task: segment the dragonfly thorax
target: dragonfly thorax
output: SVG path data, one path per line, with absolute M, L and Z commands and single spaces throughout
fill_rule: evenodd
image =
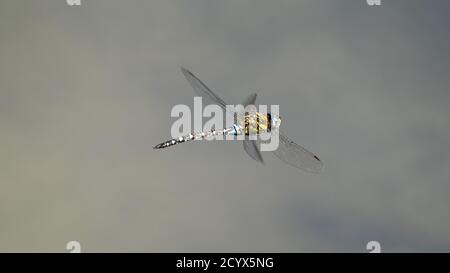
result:
M 267 114 L 271 116 L 271 125 L 272 129 L 278 129 L 280 127 L 281 123 L 281 117 L 277 115 L 269 114 Z
M 281 123 L 281 120 L 279 116 L 270 114 L 264 114 L 257 112 L 252 113 L 248 113 L 239 119 L 238 124 L 242 129 L 242 133 L 246 135 L 258 135 L 264 133 L 270 132 L 273 130 L 278 129 Z

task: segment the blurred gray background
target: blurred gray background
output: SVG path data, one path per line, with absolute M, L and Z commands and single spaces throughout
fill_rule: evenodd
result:
M 0 251 L 65 251 L 66 242 L 79 240 L 83 251 L 148 251 L 152 252 L 195 251 L 309 251 L 366 252 L 366 243 L 372 240 L 380 241 L 383 251 L 450 251 L 450 78 L 449 1 L 382 0 L 381 7 L 369 7 L 364 0 L 331 1 L 327 0 L 178 0 L 142 1 L 82 0 L 81 6 L 68 6 L 64 0 L 0 0 Z M 252 92 L 259 92 L 258 103 L 280 105 L 284 131 L 297 142 L 319 155 L 326 165 L 322 174 L 315 175 L 299 171 L 284 164 L 269 153 L 263 167 L 245 154 L 239 142 L 196 142 L 158 151 L 151 148 L 170 136 L 172 106 L 179 104 L 193 105 L 193 91 L 178 68 L 184 65 L 230 103 L 239 103 Z

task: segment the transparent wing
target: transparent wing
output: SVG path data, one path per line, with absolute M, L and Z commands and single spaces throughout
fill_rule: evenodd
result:
M 292 166 L 300 169 L 306 171 L 316 173 L 320 172 L 323 166 L 322 162 L 316 155 L 297 144 L 289 138 L 281 131 L 279 131 L 279 146 L 277 150 L 273 151 L 274 155 L 284 162 Z
M 210 89 L 199 79 L 191 72 L 185 68 L 181 66 L 181 70 L 185 77 L 188 81 L 194 90 L 197 95 L 210 102 L 214 104 L 218 105 L 225 110 L 226 115 L 223 117 L 226 121 L 227 117 L 231 119 L 231 123 L 235 123 L 236 119 L 244 114 L 244 111 L 238 111 L 234 112 L 226 107 L 227 103 L 216 94 Z M 254 94 L 247 99 L 252 99 L 253 95 L 256 100 L 256 94 Z
M 264 161 L 259 148 L 258 148 L 256 140 L 245 140 L 244 139 L 243 144 L 244 149 L 249 156 L 253 159 L 263 164 L 264 164 Z
M 201 81 L 192 73 L 188 70 L 181 66 L 181 70 L 184 75 L 194 90 L 195 93 L 203 98 L 208 99 L 221 107 L 226 110 L 226 106 L 227 104 L 218 96 L 212 91 Z
M 247 98 L 246 99 L 243 103 L 244 108 L 245 107 L 251 105 L 254 107 L 255 107 L 255 103 L 257 96 L 257 95 L 258 94 L 254 93 L 252 94 Z

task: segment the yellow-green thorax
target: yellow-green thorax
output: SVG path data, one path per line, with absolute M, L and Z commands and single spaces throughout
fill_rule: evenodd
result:
M 270 114 L 264 114 L 256 112 L 245 115 L 238 120 L 238 125 L 242 128 L 245 135 L 256 135 L 268 132 L 271 132 L 271 130 L 278 129 L 281 123 L 281 118 L 278 116 Z

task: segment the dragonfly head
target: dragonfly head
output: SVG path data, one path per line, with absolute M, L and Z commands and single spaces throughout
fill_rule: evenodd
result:
M 278 129 L 280 127 L 281 121 L 281 117 L 277 115 L 269 114 L 270 116 L 271 124 L 271 128 L 274 129 Z

